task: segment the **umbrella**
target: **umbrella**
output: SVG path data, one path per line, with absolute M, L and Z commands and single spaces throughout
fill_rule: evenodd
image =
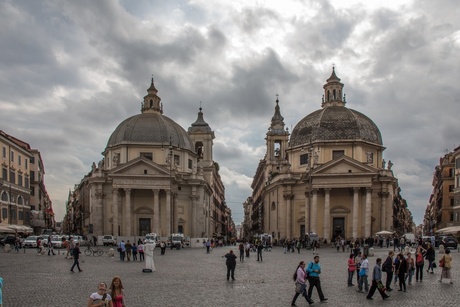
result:
M 387 230 L 384 230 L 377 232 L 376 235 L 393 235 L 394 233 L 395 232 L 385 231 Z
M 9 225 L 6 227 L 15 231 L 19 231 L 22 230 L 22 226 L 16 225 Z
M 448 227 L 437 230 L 436 233 L 444 233 L 442 234 L 456 233 L 460 231 L 460 226 L 450 226 L 452 227 Z

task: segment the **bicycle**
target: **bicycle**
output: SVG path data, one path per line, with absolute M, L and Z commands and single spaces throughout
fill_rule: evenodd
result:
M 88 245 L 84 252 L 86 256 L 96 255 L 97 256 L 101 256 L 105 253 L 104 252 L 103 250 L 98 248 L 96 249 L 91 248 L 91 247 L 92 246 Z

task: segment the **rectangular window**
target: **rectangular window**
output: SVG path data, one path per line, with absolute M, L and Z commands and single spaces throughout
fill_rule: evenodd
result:
M 18 216 L 19 220 L 23 220 L 24 216 L 23 215 L 23 211 L 19 211 L 18 214 Z
M 35 180 L 35 171 L 30 171 L 30 179 L 33 183 Z
M 309 155 L 307 154 L 303 154 L 301 155 L 300 156 L 300 165 L 305 165 L 309 163 Z
M 26 157 L 25 162 L 25 168 L 27 171 L 28 167 L 28 161 Z
M 192 169 L 193 166 L 192 159 L 188 159 L 188 168 L 191 169 Z
M 174 155 L 174 164 L 179 166 L 180 164 L 180 156 L 178 155 Z
M 22 163 L 22 156 L 20 155 L 18 155 L 18 165 L 21 165 Z
M 449 185 L 449 192 L 453 192 L 454 188 L 454 185 Z
M 455 167 L 456 169 L 460 169 L 460 158 L 459 158 L 455 160 Z
M 11 170 L 10 171 L 10 182 L 14 184 L 16 183 L 16 176 L 15 171 Z
M 32 164 L 36 163 L 34 162 L 35 160 L 35 158 L 33 157 L 30 158 L 30 163 Z
M 2 156 L 5 160 L 6 158 L 6 147 L 3 147 L 2 152 Z
M 344 155 L 344 150 L 334 150 L 333 153 L 333 157 L 331 158 L 336 159 Z
M 23 186 L 23 178 L 22 174 L 18 174 L 18 184 L 19 186 Z
M 8 217 L 8 213 L 7 208 L 3 208 L 2 211 L 2 217 L 3 219 L 7 219 Z
M 153 154 L 150 152 L 141 152 L 140 155 L 141 156 L 146 158 L 152 161 L 153 161 Z
M 29 178 L 26 177 L 25 180 L 25 188 L 27 188 L 28 190 L 29 186 Z
M 14 153 L 12 150 L 10 153 L 10 161 L 13 162 L 14 162 Z
M 8 175 L 8 173 L 7 169 L 3 167 L 2 170 L 2 179 L 6 181 L 7 181 L 8 177 L 7 173 Z
M 30 189 L 30 194 L 31 196 L 35 196 L 35 188 L 33 185 Z
M 453 206 L 455 205 L 455 199 L 451 198 L 453 199 L 450 199 L 450 203 L 452 207 Z

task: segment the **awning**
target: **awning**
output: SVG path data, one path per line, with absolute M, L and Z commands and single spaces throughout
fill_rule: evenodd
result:
M 0 233 L 15 233 L 15 230 L 8 228 L 8 226 L 2 225 L 0 225 Z
M 378 232 L 377 231 L 376 235 L 393 235 L 394 233 L 394 232 L 383 230 Z
M 450 234 L 460 232 L 460 226 L 450 226 L 452 227 L 448 227 L 437 230 L 436 233 L 441 234 Z
M 4 231 L 7 232 L 11 232 L 28 233 L 32 233 L 33 231 L 33 229 L 27 226 L 23 225 L 5 225 L 1 226 L 10 231 Z

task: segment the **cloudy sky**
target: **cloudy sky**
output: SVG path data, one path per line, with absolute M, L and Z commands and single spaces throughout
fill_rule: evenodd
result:
M 257 1 L 238 0 L 152 1 L 103 0 L 99 1 L 26 1 L 0 0 L 0 129 L 40 150 L 45 164 L 45 183 L 52 200 L 57 220 L 62 220 L 68 192 L 90 170 L 92 162 L 100 160 L 110 135 L 121 121 L 140 112 L 140 104 L 153 76 L 164 106 L 164 113 L 186 129 L 195 121 L 201 100 L 205 119 L 216 133 L 214 159 L 221 165 L 220 172 L 226 188 L 226 198 L 237 224 L 243 220 L 242 204 L 251 193 L 250 185 L 258 163 L 265 153 L 264 137 L 274 112 L 276 94 L 279 94 L 281 111 L 290 130 L 306 115 L 320 108 L 324 81 L 330 76 L 332 64 L 344 84 L 348 107 L 366 114 L 379 126 L 386 149 L 384 157 L 394 163 L 393 169 L 416 222 L 421 224 L 431 191 L 432 173 L 441 156 L 459 146 L 460 60 L 460 7 L 456 0 L 378 1 L 311 0 Z

